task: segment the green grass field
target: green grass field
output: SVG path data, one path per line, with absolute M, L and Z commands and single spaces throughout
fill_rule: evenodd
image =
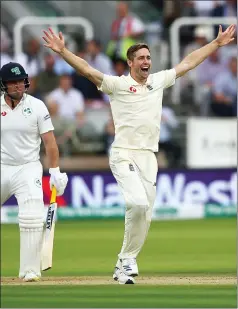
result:
M 20 285 L 18 280 L 14 280 L 9 277 L 17 277 L 19 264 L 19 238 L 18 225 L 3 225 L 1 233 L 1 268 L 2 281 L 1 302 L 1 307 L 8 308 L 44 308 L 48 307 L 57 308 L 179 308 L 237 308 L 236 301 L 236 285 L 228 280 L 236 277 L 236 218 L 183 221 L 153 221 L 147 241 L 138 259 L 140 274 L 136 285 L 119 285 L 111 279 L 114 265 L 122 242 L 124 223 L 120 220 L 98 220 L 70 221 L 57 223 L 56 227 L 53 268 L 49 271 L 44 273 L 42 283 L 27 283 Z M 186 282 L 182 282 L 184 278 L 188 278 Z M 182 285 L 175 280 L 181 280 Z

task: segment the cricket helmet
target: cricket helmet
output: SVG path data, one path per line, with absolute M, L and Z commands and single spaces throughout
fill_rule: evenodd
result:
M 14 62 L 10 62 L 4 65 L 3 65 L 0 71 L 0 83 L 1 91 L 7 92 L 7 87 L 6 82 L 11 81 L 25 80 L 24 81 L 26 90 L 29 88 L 30 84 L 29 80 L 28 79 L 28 75 L 22 65 L 18 63 Z

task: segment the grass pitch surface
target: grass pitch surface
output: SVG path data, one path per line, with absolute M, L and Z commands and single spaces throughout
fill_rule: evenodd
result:
M 236 286 L 180 286 L 176 286 L 127 285 L 117 285 L 109 286 L 105 285 L 95 286 L 68 286 L 27 286 L 29 287 L 22 286 L 14 287 L 14 291 L 8 286 L 2 286 L 2 307 L 5 308 L 179 308 L 183 307 L 190 308 L 236 308 Z
M 153 221 L 151 227 L 148 238 L 138 259 L 140 275 L 136 280 L 137 284 L 121 286 L 112 280 L 112 271 L 117 258 L 122 242 L 124 227 L 124 222 L 120 220 L 69 221 L 56 224 L 55 241 L 53 268 L 43 274 L 43 280 L 38 283 L 22 283 L 17 278 L 19 263 L 19 234 L 17 225 L 3 225 L 1 233 L 2 241 L 2 261 L 1 266 L 2 284 L 1 307 L 8 308 L 21 307 L 92 308 L 177 308 L 181 307 L 194 308 L 236 308 L 236 217 L 226 219 L 213 219 L 186 221 Z

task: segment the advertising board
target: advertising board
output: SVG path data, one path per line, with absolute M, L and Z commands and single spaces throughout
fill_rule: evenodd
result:
M 237 172 L 233 169 L 214 170 L 192 170 L 170 171 L 159 171 L 157 179 L 157 193 L 153 213 L 153 219 L 201 218 L 212 213 L 221 215 L 222 214 L 235 213 L 237 205 Z M 114 217 L 123 217 L 125 209 L 124 201 L 122 195 L 112 174 L 109 172 L 98 172 L 68 173 L 69 179 L 68 185 L 63 196 L 58 198 L 58 220 L 103 217 L 103 218 Z M 14 221 L 14 217 L 17 213 L 13 206 L 17 204 L 14 198 L 10 198 L 2 209 L 2 222 L 7 221 Z M 49 186 L 49 177 L 44 175 L 43 182 L 45 205 L 49 204 L 50 191 Z

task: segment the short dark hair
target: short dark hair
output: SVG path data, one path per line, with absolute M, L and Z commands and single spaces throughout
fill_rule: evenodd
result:
M 135 57 L 135 53 L 139 50 L 143 48 L 146 48 L 150 53 L 150 50 L 147 44 L 145 43 L 138 43 L 136 44 L 131 46 L 127 51 L 127 59 L 132 61 Z
M 88 42 L 88 43 L 92 43 L 98 47 L 101 48 L 101 41 L 98 39 L 93 39 L 89 41 Z

